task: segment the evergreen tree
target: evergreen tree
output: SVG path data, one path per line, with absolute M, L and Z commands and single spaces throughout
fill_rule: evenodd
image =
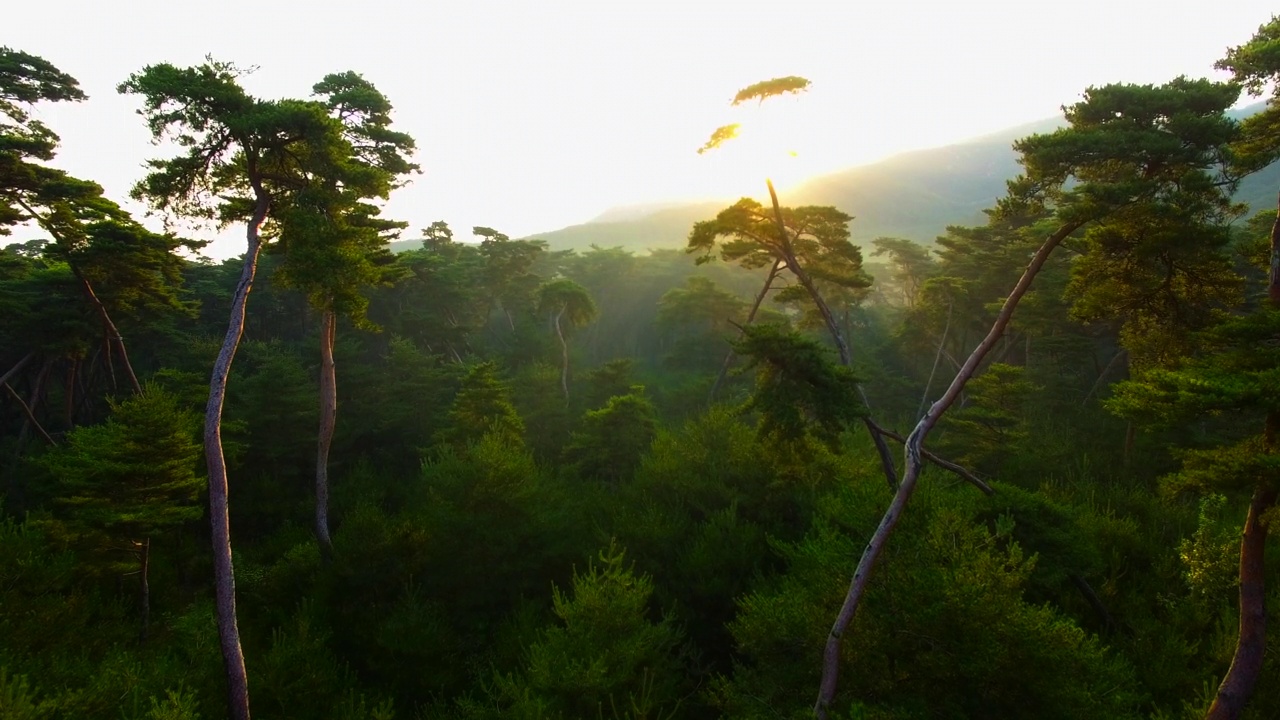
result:
M 473 366 L 464 378 L 450 410 L 448 418 L 448 426 L 435 436 L 437 443 L 451 446 L 457 450 L 464 450 L 468 445 L 478 441 L 487 434 L 494 434 L 517 445 L 523 445 L 524 424 L 510 400 L 508 389 L 498 376 L 496 364 L 490 362 L 484 362 Z
M 150 617 L 149 570 L 153 541 L 164 529 L 198 519 L 203 513 L 197 502 L 202 482 L 195 471 L 201 449 L 195 439 L 196 416 L 182 409 L 175 398 L 154 386 L 148 386 L 144 393 L 112 405 L 112 414 L 105 424 L 77 428 L 68 435 L 66 444 L 53 449 L 39 460 L 58 482 L 59 526 L 98 555 L 122 551 L 137 558 L 142 638 L 147 636 Z
M 598 311 L 593 299 L 582 286 L 571 280 L 562 278 L 548 282 L 538 289 L 538 313 L 549 318 L 561 346 L 561 385 L 565 400 L 569 401 L 569 352 L 566 334 L 575 328 L 589 324 L 596 318 Z

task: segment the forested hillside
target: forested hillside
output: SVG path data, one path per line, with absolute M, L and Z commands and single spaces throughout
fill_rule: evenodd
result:
M 832 205 L 856 217 L 850 228 L 854 243 L 866 249 L 876 237 L 898 237 L 929 245 L 951 225 L 979 225 L 984 219 L 983 211 L 1006 193 L 1006 181 L 1021 172 L 1011 144 L 1027 135 L 1052 132 L 1065 124 L 1059 117 L 992 133 L 966 142 L 894 156 L 883 161 L 811 179 L 788 193 L 789 199 L 799 204 Z M 707 203 L 621 210 L 617 213 L 607 213 L 589 223 L 538 234 L 553 249 L 587 250 L 592 244 L 623 247 L 636 252 L 681 247 L 689 225 L 707 215 Z M 1272 166 L 1242 179 L 1235 197 L 1256 212 L 1271 208 L 1275 203 L 1275 188 L 1280 185 L 1280 168 Z M 1240 120 L 1262 111 L 1261 103 L 1227 113 Z
M 50 59 L 0 47 L 0 232 L 42 236 L 0 249 L 0 719 L 575 719 L 1278 718 L 1280 641 L 1265 621 L 1280 609 L 1274 529 L 1280 474 L 1280 231 L 1275 209 L 1242 208 L 1237 199 L 1278 193 L 1280 20 L 1272 20 L 1218 63 L 1235 80 L 1091 87 L 1057 122 L 817 180 L 790 197 L 760 177 L 762 198 L 695 208 L 664 208 L 639 220 L 680 235 L 679 248 L 636 244 L 599 222 L 528 240 L 477 226 L 478 243 L 460 243 L 444 220 L 419 229 L 384 214 L 386 200 L 417 175 L 416 142 L 393 122 L 393 102 L 356 71 L 331 74 L 281 100 L 250 94 L 235 64 L 149 65 L 119 83 L 157 144 L 141 166 L 133 198 L 167 221 L 162 232 L 134 217 L 92 180 L 59 170 L 59 137 L 39 109 L 92 100 Z M 762 104 L 805 93 L 809 80 L 789 75 L 742 88 L 734 104 Z M 195 255 L 215 226 L 243 233 L 244 255 L 219 263 Z M 1248 92 L 1268 102 L 1245 119 L 1229 111 Z M 728 125 L 713 132 L 704 152 L 736 141 Z M 883 208 L 876 218 L 841 199 Z

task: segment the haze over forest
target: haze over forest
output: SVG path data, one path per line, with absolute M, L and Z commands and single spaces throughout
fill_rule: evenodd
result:
M 703 720 L 1129 719 L 1254 720 L 1280 716 L 1280 195 L 1280 18 L 1244 2 L 1179 10 L 1143 3 L 824 4 L 425 4 L 415 19 L 393 6 L 232 2 L 187 8 L 155 2 L 153 12 L 53 2 L 3 12 L 21 36 L 0 47 L 0 483 L 0 720 Z

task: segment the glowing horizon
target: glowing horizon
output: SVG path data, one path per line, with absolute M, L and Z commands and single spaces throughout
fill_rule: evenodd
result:
M 370 0 L 357 13 L 335 0 L 317 0 L 304 12 L 280 0 L 228 0 L 215 6 L 139 0 L 127 10 L 86 0 L 51 0 L 8 9 L 4 44 L 39 55 L 79 79 L 90 98 L 86 103 L 44 106 L 36 115 L 64 138 L 55 166 L 102 184 L 111 198 L 122 201 L 156 152 L 136 111 L 136 99 L 117 96 L 114 85 L 149 63 L 198 64 L 208 55 L 261 69 L 244 79 L 248 91 L 263 97 L 304 97 L 324 73 L 352 69 L 374 82 L 394 103 L 397 129 L 415 136 L 424 173 L 394 195 L 385 214 L 411 223 L 408 239 L 434 220 L 446 220 L 462 239 L 477 224 L 520 238 L 588 221 L 613 207 L 763 196 L 766 174 L 784 194 L 809 179 L 916 149 L 945 145 L 1053 116 L 1090 86 L 1113 82 L 1160 83 L 1177 76 L 1222 77 L 1211 68 L 1227 47 L 1245 42 L 1275 11 L 1261 0 L 1188 6 L 1175 13 L 1153 0 L 1090 0 L 1049 8 L 1003 0 L 950 4 L 913 0 L 885 5 L 800 0 L 785 7 L 751 0 L 588 4 L 559 0 L 535 4 L 512 2 L 429 3 L 410 7 L 391 0 Z M 794 105 L 796 118 L 751 128 L 731 146 L 700 157 L 696 152 L 712 130 L 758 108 L 766 114 Z M 802 95 L 731 108 L 733 92 L 753 82 L 790 74 L 808 77 L 813 87 Z M 209 254 L 223 258 L 241 253 L 244 239 L 234 230 L 219 237 Z M 763 148 L 782 143 L 797 154 L 777 162 Z M 254 17 L 254 28 L 287 32 L 244 32 L 241 17 Z

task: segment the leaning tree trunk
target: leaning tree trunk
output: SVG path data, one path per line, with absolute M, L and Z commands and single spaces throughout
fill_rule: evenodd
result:
M 27 423 L 32 426 L 35 430 L 48 444 L 52 446 L 57 444 L 56 442 L 39 422 L 29 404 L 6 382 L 0 384 L 9 395 L 19 406 L 23 413 Z
M 16 376 L 35 356 L 35 352 L 30 352 L 22 358 L 13 366 L 2 375 L 0 375 L 0 383 L 3 383 Z
M 922 416 L 924 412 L 925 406 L 935 378 L 937 369 L 943 354 L 945 345 L 949 332 L 953 311 L 954 304 L 949 302 L 948 309 L 948 314 L 941 337 L 939 341 L 929 376 L 920 403 L 917 414 Z
M 558 338 L 562 348 L 562 364 L 561 381 L 562 389 L 566 403 L 569 399 L 568 381 L 569 365 L 569 354 L 566 339 L 563 333 L 561 325 L 561 319 L 567 308 L 566 304 L 555 317 L 554 325 Z
M 770 179 L 766 178 L 780 243 L 786 254 L 786 264 L 805 289 L 817 307 L 832 338 L 836 345 L 842 365 L 846 367 L 851 366 L 851 356 L 848 345 L 830 308 L 807 272 L 798 261 L 791 249 L 791 244 L 786 229 L 776 191 Z M 896 470 L 892 456 L 882 434 L 878 432 L 874 423 L 868 415 L 863 420 L 881 461 L 882 468 L 891 491 L 896 492 L 898 487 Z M 868 405 L 867 397 L 859 383 L 858 390 L 865 407 Z
M 764 299 L 776 278 L 782 264 L 782 260 L 775 260 L 760 291 L 756 296 L 750 311 L 745 320 L 744 325 L 748 326 L 752 324 Z M 735 352 L 731 348 L 726 355 L 715 381 L 709 393 L 708 404 L 713 402 L 714 398 L 727 375 L 728 370 L 735 356 Z
M 127 373 L 134 393 L 141 394 L 141 388 L 128 356 L 121 333 L 111 319 L 105 306 L 97 295 L 89 281 L 74 263 L 69 262 L 69 266 L 73 274 L 79 282 L 87 298 L 98 314 L 108 338 L 109 345 L 116 348 Z M 35 211 L 33 207 L 21 201 L 17 202 L 36 223 L 54 238 L 55 242 L 62 243 L 66 240 L 52 223 Z M 110 357 L 108 353 L 107 361 L 110 366 Z M 114 370 L 111 375 L 114 381 Z
M 322 553 L 327 557 L 332 553 L 332 542 L 330 537 L 328 513 L 329 499 L 329 484 L 328 471 L 329 455 L 336 423 L 337 400 L 336 393 L 336 376 L 333 352 L 336 329 L 336 314 L 330 305 L 323 311 L 320 337 L 321 353 L 320 382 L 320 416 L 317 448 L 315 492 L 316 497 L 315 516 L 315 530 Z
M 1236 720 L 1242 715 L 1263 668 L 1266 636 L 1265 576 L 1265 548 L 1268 529 L 1261 524 L 1261 517 L 1277 503 L 1277 489 L 1264 480 L 1255 487 L 1245 524 L 1240 549 L 1239 572 L 1239 635 L 1232 662 L 1218 689 L 1217 694 L 1206 715 L 1204 720 Z M 1280 312 L 1280 214 L 1271 229 L 1268 293 L 1268 301 L 1272 309 Z M 1270 454 L 1280 451 L 1280 413 L 1268 413 L 1264 429 L 1263 452 Z
M 105 306 L 97 296 L 90 282 L 73 266 L 73 272 L 81 284 L 86 296 L 94 307 L 105 330 L 108 335 L 110 345 L 114 347 L 120 358 L 134 393 L 140 395 L 142 390 L 135 372 L 131 364 L 123 338 L 117 327 L 111 319 Z
M 916 486 L 922 467 L 922 445 L 927 435 L 958 398 L 968 380 L 975 374 L 981 362 L 1003 335 L 1016 307 L 1051 254 L 1062 241 L 1079 227 L 1078 222 L 1063 226 L 1046 239 L 1036 253 L 1004 304 L 987 335 L 973 351 L 940 399 L 933 403 L 907 438 L 904 449 L 905 466 L 902 480 L 890 505 L 860 558 L 845 599 L 827 639 L 823 660 L 822 678 L 814 712 L 817 718 L 825 720 L 836 692 L 841 651 L 841 639 L 852 620 L 869 582 L 873 569 Z
M 1240 549 L 1239 570 L 1239 636 L 1231 665 L 1219 687 L 1215 698 L 1206 715 L 1206 720 L 1235 720 L 1241 717 L 1263 668 L 1266 642 L 1265 549 L 1268 529 L 1261 523 L 1261 517 L 1276 504 L 1276 489 L 1260 484 L 1254 491 L 1245 523 Z M 1268 434 L 1274 439 L 1275 426 L 1280 425 L 1280 417 L 1273 414 L 1268 420 Z
M 204 428 L 204 440 L 209 479 L 209 501 L 214 559 L 215 591 L 218 630 L 228 684 L 229 715 L 235 720 L 250 720 L 250 712 L 247 677 L 237 624 L 235 600 L 235 586 L 230 537 L 227 472 L 221 436 L 221 417 L 231 365 L 244 330 L 247 300 L 256 274 L 256 265 L 261 247 L 259 230 L 269 208 L 269 200 L 262 188 L 254 187 L 257 199 L 252 216 L 247 227 L 247 250 L 244 256 L 242 271 L 232 299 L 230 317 L 226 334 L 212 372 Z

